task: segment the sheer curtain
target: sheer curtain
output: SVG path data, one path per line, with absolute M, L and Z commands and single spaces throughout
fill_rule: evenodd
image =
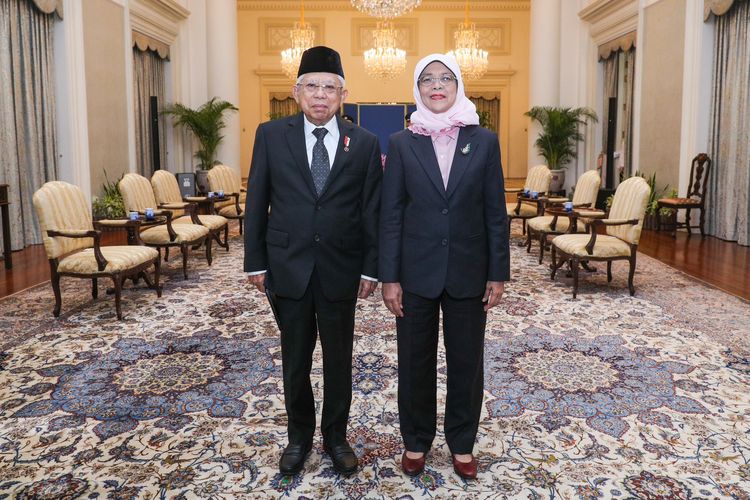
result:
M 500 115 L 500 100 L 498 96 L 468 95 L 469 100 L 475 104 L 477 113 L 488 113 L 489 123 L 487 124 L 490 129 L 497 133 L 499 131 Z
M 0 184 L 9 184 L 11 240 L 12 249 L 16 250 L 42 241 L 32 202 L 32 194 L 46 182 L 57 178 L 57 152 L 55 122 L 55 103 L 53 69 L 53 28 L 57 18 L 55 12 L 45 13 L 28 0 L 0 0 L 0 123 Z
M 711 110 L 711 126 L 709 140 L 709 154 L 714 162 L 710 174 L 707 201 L 707 221 L 709 234 L 744 245 L 750 245 L 750 20 L 750 0 L 736 1 L 727 14 L 716 18 L 715 53 Z
M 134 71 L 133 76 L 134 82 L 135 132 L 137 173 L 149 178 L 153 173 L 155 168 L 153 158 L 151 135 L 150 110 L 150 96 L 156 96 L 159 112 L 163 109 L 165 96 L 165 60 L 156 51 L 148 49 L 143 50 L 136 45 L 133 49 Z M 164 117 L 159 113 L 159 156 L 162 169 L 166 167 L 166 148 L 164 134 Z

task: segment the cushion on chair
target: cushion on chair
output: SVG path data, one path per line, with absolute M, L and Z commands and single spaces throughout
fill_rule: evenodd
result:
M 202 225 L 206 227 L 210 230 L 215 230 L 221 228 L 228 223 L 227 219 L 225 217 L 218 215 L 198 215 L 199 221 L 200 219 Z M 174 220 L 173 219 L 173 224 L 194 224 L 189 216 L 184 216 Z
M 39 221 L 47 257 L 51 259 L 81 249 L 93 246 L 93 238 L 83 238 L 51 237 L 47 236 L 47 230 L 70 231 L 84 231 L 93 230 L 93 226 L 90 208 L 80 188 L 74 185 L 60 181 L 52 181 L 45 184 L 33 194 L 33 202 Z
M 555 237 L 551 243 L 568 255 L 602 257 L 627 257 L 631 255 L 631 248 L 627 243 L 616 237 L 598 234 L 592 254 L 588 254 L 585 248 L 590 240 L 590 234 L 566 234 Z
M 540 216 L 530 219 L 527 223 L 528 227 L 538 232 L 552 232 L 551 223 L 553 219 L 553 216 Z M 559 216 L 554 231 L 562 233 L 568 231 L 570 219 L 567 217 Z M 585 225 L 581 221 L 577 221 L 577 232 L 585 232 Z
M 163 170 L 156 170 L 151 178 L 151 184 L 157 203 L 161 204 L 176 203 L 182 202 L 182 198 L 176 177 L 172 174 Z
M 209 231 L 207 227 L 199 225 L 182 223 L 184 224 L 174 224 L 173 228 L 177 236 L 174 241 L 170 241 L 167 225 L 160 225 L 145 230 L 140 233 L 140 237 L 145 243 L 150 244 L 157 245 L 187 243 L 195 241 L 207 235 Z
M 538 165 L 533 167 L 528 171 L 524 186 L 525 189 L 529 189 L 529 191 L 535 191 L 540 193 L 548 191 L 552 176 L 552 175 L 549 169 L 546 165 Z
M 597 198 L 601 182 L 601 178 L 596 170 L 590 170 L 586 172 L 577 180 L 572 201 L 575 207 L 585 204 L 589 204 L 590 207 L 594 207 L 596 203 Z
M 222 208 L 229 206 L 234 206 L 235 204 L 234 198 L 230 198 L 229 200 L 214 203 L 214 207 L 218 212 Z M 246 192 L 241 192 L 239 199 L 239 204 L 242 210 L 244 210 L 246 199 Z
M 142 212 L 147 208 L 152 208 L 156 209 L 158 205 L 156 201 L 151 183 L 143 176 L 133 173 L 128 173 L 119 181 L 118 186 L 123 199 L 124 204 L 127 211 L 138 211 Z
M 237 217 L 244 214 L 244 210 L 241 214 L 238 214 L 235 204 L 231 204 L 223 207 L 218 210 L 220 215 L 226 217 Z M 240 208 L 243 209 L 243 207 Z
M 700 205 L 700 199 L 688 198 L 663 198 L 658 200 L 658 203 L 665 205 L 680 206 L 685 206 L 689 205 L 692 206 L 696 206 Z
M 606 230 L 607 234 L 614 236 L 633 244 L 638 244 L 642 229 L 646 208 L 650 194 L 650 188 L 646 180 L 639 176 L 635 176 L 627 179 L 618 186 L 614 195 L 612 204 L 608 218 L 613 219 L 631 220 L 636 219 L 640 222 L 636 225 L 607 226 Z
M 537 215 L 537 206 L 526 203 L 521 203 L 521 204 L 518 216 L 515 212 L 518 203 L 506 203 L 506 209 L 509 216 L 533 217 Z
M 158 251 L 153 248 L 135 245 L 129 246 L 108 246 L 100 247 L 104 257 L 108 262 L 104 271 L 99 271 L 93 248 L 86 249 L 75 253 L 63 258 L 59 263 L 58 272 L 63 273 L 88 274 L 98 274 L 119 272 L 127 270 L 154 259 L 158 257 Z

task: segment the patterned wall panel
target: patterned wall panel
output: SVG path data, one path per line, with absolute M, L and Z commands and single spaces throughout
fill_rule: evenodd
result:
M 295 22 L 299 21 L 299 17 L 287 17 L 283 18 L 258 18 L 259 47 L 259 55 L 278 55 L 281 51 L 290 47 L 290 32 L 293 28 Z M 315 45 L 325 44 L 325 18 L 305 18 L 306 22 L 310 23 L 315 33 Z
M 358 56 L 362 54 L 373 46 L 372 32 L 377 26 L 377 21 L 371 18 L 354 18 L 351 23 L 352 31 L 351 55 Z M 399 18 L 393 21 L 397 34 L 397 47 L 406 51 L 407 55 L 419 55 L 418 38 L 418 20 L 414 18 Z
M 480 36 L 479 44 L 481 49 L 487 50 L 490 55 L 511 55 L 511 18 L 496 18 L 494 19 L 478 19 L 473 21 Z M 445 20 L 445 51 L 454 49 L 454 34 L 457 30 L 459 25 L 464 20 L 461 18 L 450 18 Z

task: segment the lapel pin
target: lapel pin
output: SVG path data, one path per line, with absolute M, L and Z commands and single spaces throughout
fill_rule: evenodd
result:
M 344 136 L 344 151 L 347 152 L 349 151 L 350 136 Z
M 467 143 L 461 150 L 462 155 L 466 155 L 470 153 L 471 149 L 471 143 Z

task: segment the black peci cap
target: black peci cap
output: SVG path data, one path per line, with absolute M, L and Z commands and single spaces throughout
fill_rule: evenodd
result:
M 339 53 L 329 47 L 321 46 L 317 46 L 306 50 L 302 55 L 297 76 L 298 78 L 306 73 L 323 72 L 336 74 L 344 78 L 344 73 Z

